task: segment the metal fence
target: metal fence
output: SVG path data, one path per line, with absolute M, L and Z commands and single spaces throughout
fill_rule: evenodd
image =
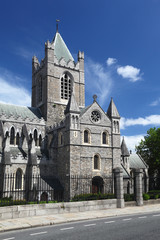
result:
M 0 176 L 0 206 L 18 204 L 36 203 L 58 201 L 58 202 L 71 200 L 75 196 L 86 194 L 97 193 L 104 194 L 113 193 L 113 184 L 112 177 L 102 176 L 104 177 L 93 177 L 89 175 L 85 176 L 75 175 L 70 176 L 70 175 L 65 176 L 53 177 L 54 176 L 47 177 L 39 175 L 31 175 L 27 174 L 23 175 L 21 173 L 15 174 L 5 174 Z

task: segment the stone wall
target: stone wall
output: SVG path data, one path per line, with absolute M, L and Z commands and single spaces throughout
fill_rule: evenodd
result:
M 107 200 L 88 201 L 78 202 L 74 202 L 60 203 L 40 204 L 17 206 L 1 207 L 0 210 L 0 220 L 6 219 L 25 218 L 23 217 L 39 216 L 57 214 L 61 214 L 71 212 L 81 212 L 86 211 L 99 210 L 115 208 L 117 207 L 117 200 L 115 199 L 111 199 Z

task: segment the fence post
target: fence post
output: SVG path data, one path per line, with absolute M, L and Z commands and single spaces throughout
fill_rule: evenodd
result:
M 134 174 L 135 172 L 135 197 L 137 206 L 142 206 L 143 204 L 143 197 L 142 182 L 142 173 L 143 173 L 142 169 L 135 169 Z
M 124 197 L 123 182 L 123 172 L 122 168 L 116 168 L 112 171 L 114 171 L 114 185 L 115 193 L 117 200 L 117 208 L 123 208 L 124 206 Z

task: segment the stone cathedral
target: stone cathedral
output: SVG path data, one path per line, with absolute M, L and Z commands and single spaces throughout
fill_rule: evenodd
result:
M 64 199 L 71 199 L 74 195 L 82 193 L 81 190 L 86 188 L 85 193 L 98 192 L 106 193 L 113 192 L 113 169 L 117 167 L 122 167 L 124 174 L 124 187 L 128 193 L 132 191 L 131 181 L 132 171 L 135 168 L 142 168 L 147 176 L 147 166 L 143 160 L 137 154 L 130 154 L 124 140 L 120 144 L 120 115 L 112 98 L 110 101 L 108 109 L 103 110 L 97 101 L 97 96 L 93 95 L 93 102 L 90 106 L 85 106 L 85 83 L 84 60 L 84 52 L 79 51 L 77 61 L 74 60 L 59 32 L 57 31 L 53 40 L 45 43 L 45 57 L 40 61 L 34 56 L 32 60 L 32 106 L 28 107 L 18 106 L 0 103 L 0 172 L 1 180 L 0 189 L 2 194 L 7 186 L 3 177 L 9 174 L 16 177 L 12 185 L 13 189 L 24 189 L 25 183 L 21 179 L 24 175 L 28 174 L 32 180 L 33 175 L 38 174 L 49 187 L 63 190 Z M 31 190 L 37 183 L 33 181 L 30 185 Z M 77 184 L 81 178 L 81 184 Z M 44 194 L 43 189 L 40 194 Z

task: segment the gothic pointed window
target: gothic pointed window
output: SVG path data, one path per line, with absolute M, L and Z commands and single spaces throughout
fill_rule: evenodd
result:
M 58 136 L 58 142 L 59 146 L 62 146 L 64 144 L 64 140 L 63 133 L 61 131 Z
M 19 133 L 17 133 L 16 136 L 16 145 L 19 145 L 19 141 L 20 137 L 19 138 Z
M 107 131 L 106 131 L 102 133 L 102 144 L 108 145 L 109 143 L 109 135 Z
M 95 155 L 94 158 L 94 170 L 100 170 L 100 157 L 97 155 Z
M 19 168 L 18 170 L 17 168 L 16 175 L 15 188 L 16 189 L 22 189 L 22 170 Z
M 14 127 L 12 127 L 10 133 L 10 144 L 13 145 L 14 145 L 15 141 L 14 143 L 15 137 L 15 131 Z
M 90 132 L 87 130 L 85 130 L 84 133 L 84 143 L 90 143 Z
M 71 94 L 71 79 L 68 74 L 65 73 L 61 78 L 61 99 L 66 99 L 66 100 L 70 98 Z
M 37 146 L 38 142 L 37 134 L 38 136 L 37 131 L 35 128 L 34 132 L 34 136 L 35 146 Z
M 40 133 L 39 138 L 39 146 L 41 146 L 42 142 L 42 137 Z

